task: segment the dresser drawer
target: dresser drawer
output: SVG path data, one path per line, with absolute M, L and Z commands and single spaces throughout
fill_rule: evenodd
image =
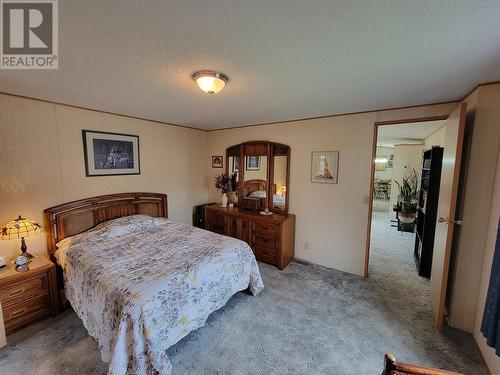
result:
M 262 247 L 264 247 L 272 249 L 277 249 L 277 242 L 275 237 L 271 237 L 264 235 L 259 234 L 254 232 L 253 237 L 253 244 Z
M 44 295 L 39 295 L 12 305 L 3 308 L 4 324 L 5 324 L 6 332 L 9 333 L 16 329 L 28 324 L 29 324 L 38 318 L 43 317 L 50 314 L 51 310 L 49 294 L 42 294 Z
M 276 237 L 278 231 L 277 229 L 277 225 L 264 222 L 255 221 L 253 230 L 255 233 L 262 234 L 267 236 Z
M 48 280 L 47 275 L 48 274 L 44 273 L 16 283 L 14 283 L 5 288 L 0 291 L 0 300 L 4 307 L 8 306 L 17 302 L 40 294 L 44 294 L 48 293 Z
M 216 226 L 225 226 L 226 222 L 226 217 L 222 215 L 213 214 L 209 214 L 208 217 L 208 221 L 211 225 Z
M 277 265 L 278 255 L 276 250 L 264 247 L 254 245 L 252 248 L 254 252 L 256 259 L 260 261 L 274 265 Z
M 221 234 L 225 235 L 226 233 L 226 219 L 224 216 L 212 214 L 209 214 L 207 218 L 207 229 L 210 231 Z

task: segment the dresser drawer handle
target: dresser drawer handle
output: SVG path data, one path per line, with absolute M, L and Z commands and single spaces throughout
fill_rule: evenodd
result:
M 8 295 L 8 297 L 12 297 L 17 296 L 23 293 L 24 292 L 24 288 L 22 287 L 20 288 L 19 288 L 10 292 Z
M 23 309 L 20 309 L 11 313 L 9 316 L 11 317 L 9 318 L 15 318 L 22 315 L 26 313 L 27 309 L 25 308 L 21 308 Z

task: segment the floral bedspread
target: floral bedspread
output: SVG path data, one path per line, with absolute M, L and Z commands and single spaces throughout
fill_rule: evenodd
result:
M 61 241 L 56 256 L 64 271 L 66 295 L 76 313 L 80 317 L 88 331 L 100 344 L 102 360 L 110 362 L 109 373 L 113 375 L 134 374 L 171 374 L 171 364 L 165 351 L 192 331 L 204 325 L 209 314 L 224 306 L 232 295 L 247 288 L 254 295 L 260 292 L 264 287 L 254 255 L 248 245 L 244 242 L 179 223 L 173 223 L 164 219 L 147 218 L 136 215 L 107 222 L 86 233 Z

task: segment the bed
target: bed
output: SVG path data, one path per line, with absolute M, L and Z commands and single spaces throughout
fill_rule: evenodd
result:
M 252 179 L 244 182 L 244 197 L 259 198 L 264 201 L 265 201 L 267 193 L 267 181 L 259 179 Z M 286 204 L 285 197 L 276 193 L 277 186 L 273 183 L 273 195 L 272 206 L 273 208 L 284 209 Z M 265 203 L 261 203 L 262 206 L 265 207 Z
M 222 307 L 238 291 L 247 290 L 256 296 L 264 287 L 254 255 L 246 243 L 184 224 L 167 220 L 167 198 L 165 194 L 145 193 L 123 193 L 90 198 L 65 204 L 45 210 L 49 252 L 63 270 L 65 295 L 91 336 L 98 341 L 103 361 L 110 363 L 109 373 L 113 375 L 158 373 L 170 375 L 172 368 L 165 350 L 194 330 L 204 325 L 209 314 Z

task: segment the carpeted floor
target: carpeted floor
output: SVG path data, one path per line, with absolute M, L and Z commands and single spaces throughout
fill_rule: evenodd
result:
M 265 264 L 260 265 L 266 288 L 257 298 L 241 292 L 235 295 L 224 308 L 212 314 L 205 326 L 189 335 L 168 350 L 175 375 L 222 374 L 335 374 L 377 375 L 381 373 L 383 353 L 392 351 L 400 360 L 449 369 L 473 375 L 489 374 L 472 336 L 449 328 L 440 332 L 434 329 L 427 280 L 417 276 L 412 257 L 413 235 L 399 232 L 390 226 L 390 215 L 376 212 L 374 216 L 370 265 L 370 277 L 366 280 L 356 276 L 320 266 L 309 266 L 293 263 L 282 272 Z M 38 323 L 8 337 L 10 345 L 0 350 L 0 374 L 72 374 L 105 374 L 107 366 L 101 362 L 96 343 L 86 332 L 78 318 L 70 311 Z

